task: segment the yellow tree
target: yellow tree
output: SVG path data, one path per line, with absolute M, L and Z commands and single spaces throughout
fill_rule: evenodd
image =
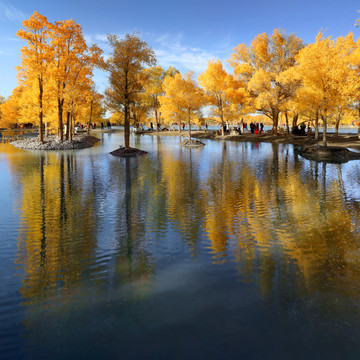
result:
M 161 124 L 161 114 L 159 111 L 160 106 L 159 97 L 163 95 L 163 82 L 165 78 L 169 76 L 173 77 L 180 72 L 175 68 L 170 66 L 165 72 L 160 66 L 157 66 L 144 69 L 144 73 L 145 77 L 144 82 L 144 91 L 142 95 L 142 102 L 146 102 L 149 109 L 151 109 L 154 111 L 155 119 L 156 124 Z
M 349 67 L 347 58 L 337 45 L 330 37 L 324 38 L 321 32 L 317 35 L 315 43 L 308 45 L 300 51 L 296 58 L 298 64 L 297 69 L 298 76 L 302 81 L 303 86 L 309 92 L 316 95 L 315 101 L 318 105 L 319 112 L 322 119 L 324 128 L 323 133 L 323 145 L 327 147 L 327 140 L 326 136 L 327 128 L 327 121 L 329 116 L 334 113 L 337 107 L 344 102 L 345 95 L 348 90 L 348 85 L 346 80 L 349 73 Z M 343 37 L 337 40 L 343 42 Z
M 99 121 L 102 117 L 104 110 L 102 106 L 102 104 L 103 96 L 97 92 L 96 91 L 94 86 L 93 86 L 87 98 L 88 118 L 87 134 L 89 135 L 89 133 L 91 125 L 94 121 L 94 120 Z
M 360 87 L 359 83 L 360 71 L 360 38 L 354 44 L 353 42 L 352 50 L 349 55 L 348 58 L 350 66 L 350 70 L 347 78 L 348 80 L 348 91 L 350 100 L 349 103 L 349 107 L 353 109 L 357 112 L 358 118 L 358 137 L 360 140 Z
M 22 94 L 22 87 L 18 86 L 12 91 L 12 95 L 4 102 L 0 106 L 1 111 L 0 126 L 2 128 L 10 128 L 18 123 L 18 121 L 20 114 L 20 109 L 19 104 L 20 98 Z
M 243 81 L 247 84 L 247 87 L 254 101 L 254 106 L 256 110 L 261 112 L 272 120 L 273 126 L 273 133 L 276 134 L 280 112 L 286 107 L 285 105 L 294 94 L 300 82 L 282 73 L 295 65 L 295 56 L 303 46 L 302 40 L 294 35 L 283 34 L 276 28 L 270 38 L 264 33 L 257 35 L 251 43 L 250 48 L 243 44 L 238 45 L 235 49 L 229 60 L 230 65 L 234 68 L 234 72 Z
M 191 123 L 193 119 L 198 119 L 200 110 L 205 104 L 205 99 L 203 91 L 197 84 L 193 77 L 193 72 L 187 72 L 182 78 L 181 74 L 176 74 L 175 77 L 166 77 L 163 84 L 164 96 L 159 98 L 161 106 L 161 112 L 172 118 L 177 119 L 179 124 L 179 132 L 180 130 L 180 119 L 186 119 L 188 123 L 188 131 L 189 141 L 191 138 Z
M 74 133 L 75 124 L 74 119 L 74 106 L 78 107 L 81 105 L 86 107 L 90 104 L 90 114 L 89 119 L 86 120 L 90 126 L 93 106 L 96 102 L 101 100 L 101 95 L 96 92 L 94 83 L 92 79 L 94 66 L 100 66 L 102 51 L 97 46 L 93 45 L 77 57 L 77 61 L 73 63 L 73 68 L 69 77 L 69 83 L 65 95 L 65 101 L 67 104 L 67 118 L 66 123 L 67 127 L 66 136 L 66 140 L 71 140 Z M 88 125 L 88 135 L 90 128 Z
M 38 118 L 39 128 L 39 141 L 43 143 L 43 119 L 44 115 L 43 108 L 43 101 L 45 89 L 48 82 L 49 63 L 52 61 L 52 50 L 48 43 L 49 32 L 51 25 L 46 18 L 35 11 L 33 15 L 22 23 L 24 28 L 17 32 L 17 36 L 21 38 L 27 42 L 27 45 L 21 49 L 22 55 L 22 65 L 18 68 L 19 72 L 19 77 L 21 81 L 36 81 L 37 85 L 36 89 L 37 95 Z
M 82 87 L 86 81 L 90 86 L 90 79 L 93 74 L 93 68 L 100 63 L 101 51 L 96 45 L 88 47 L 83 36 L 81 26 L 70 19 L 71 20 L 57 21 L 51 28 L 50 41 L 51 47 L 54 52 L 54 60 L 52 63 L 51 73 L 53 81 L 53 91 L 57 102 L 58 118 L 58 137 L 61 142 L 63 139 L 63 115 L 65 107 L 65 102 L 68 96 L 70 103 L 74 101 L 71 95 L 80 81 Z
M 155 123 L 160 123 L 160 119 L 159 108 L 160 107 L 159 98 L 163 93 L 162 83 L 163 83 L 165 73 L 161 66 L 155 66 L 157 67 L 152 67 L 144 69 L 145 81 L 144 88 L 144 92 L 142 96 L 143 101 L 146 101 L 149 107 L 154 111 L 155 119 Z
M 0 96 L 0 125 L 2 122 L 2 111 L 1 109 L 3 104 L 5 103 L 6 99 L 2 96 Z
M 110 122 L 115 124 L 122 125 L 124 124 L 124 116 L 123 112 L 112 112 L 112 113 L 109 119 Z
M 234 119 L 235 110 L 240 110 L 239 113 L 245 108 L 248 98 L 244 87 L 240 81 L 236 79 L 230 74 L 226 72 L 220 60 L 215 61 L 209 61 L 207 69 L 198 78 L 199 83 L 204 89 L 206 93 L 208 102 L 213 111 L 213 116 L 220 116 L 222 135 L 224 135 L 224 127 L 225 121 L 227 122 Z
M 116 35 L 109 35 L 107 37 L 112 50 L 109 60 L 104 64 L 104 68 L 109 72 L 109 80 L 110 84 L 105 92 L 107 108 L 113 112 L 120 112 L 123 108 L 124 116 L 124 131 L 125 148 L 129 148 L 130 126 L 130 108 L 136 97 L 143 89 L 144 78 L 143 69 L 147 66 L 153 66 L 156 62 L 155 53 L 150 47 L 135 34 L 132 35 L 126 34 L 122 40 Z
M 154 108 L 150 106 L 148 102 L 148 97 L 143 93 L 141 93 L 136 96 L 135 101 L 131 104 L 130 109 L 130 121 L 131 119 L 135 128 L 139 128 L 140 124 L 144 122 L 145 122 L 148 117 L 149 110 Z
M 289 107 L 294 114 L 292 125 L 293 129 L 297 124 L 298 117 L 301 116 L 309 120 L 310 121 L 314 122 L 315 134 L 315 139 L 318 140 L 319 130 L 318 126 L 319 120 L 319 108 L 321 101 L 318 93 L 312 89 L 307 88 L 303 86 L 300 86 L 297 91 L 294 97 L 289 101 Z M 297 76 L 295 72 L 294 76 Z M 295 66 L 295 71 L 297 70 Z

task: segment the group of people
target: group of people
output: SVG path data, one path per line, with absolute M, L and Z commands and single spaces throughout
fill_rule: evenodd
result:
M 106 124 L 107 128 L 107 129 L 111 129 L 111 122 L 109 121 L 108 120 Z M 105 127 L 103 122 L 101 122 L 101 130 L 105 129 L 103 128 Z
M 160 123 L 156 123 L 156 129 L 157 131 L 161 131 L 161 127 Z M 153 122 L 150 122 L 150 129 L 153 130 L 154 130 L 154 126 Z
M 264 124 L 262 123 L 252 122 L 249 124 L 250 132 L 251 133 L 257 135 L 262 133 L 264 128 Z M 248 127 L 247 123 L 243 123 L 243 133 L 247 133 L 248 131 Z
M 223 130 L 226 135 L 226 133 L 237 132 L 238 134 L 242 134 L 251 133 L 257 135 L 261 134 L 262 133 L 264 128 L 264 124 L 262 123 L 255 123 L 251 122 L 249 125 L 249 130 L 248 128 L 248 124 L 244 122 L 241 126 L 228 129 L 226 125 L 224 125 Z M 221 133 L 221 129 L 216 132 L 220 135 Z M 206 125 L 206 131 L 207 129 L 207 123 Z
M 306 136 L 306 125 L 303 121 L 300 125 L 300 129 L 299 130 L 299 126 L 297 126 L 297 125 L 292 128 L 292 134 L 302 136 Z M 307 133 L 307 134 L 311 134 L 311 128 L 309 123 L 308 122 Z
M 156 123 L 156 131 L 160 131 L 169 130 L 166 128 L 162 128 L 160 123 Z M 153 122 L 150 122 L 150 130 L 154 131 L 155 129 Z M 175 130 L 175 125 L 177 125 L 178 124 L 173 124 L 170 126 L 170 130 Z M 181 123 L 180 125 L 183 131 L 185 130 L 185 123 Z M 207 129 L 207 124 L 206 127 Z
M 261 121 L 261 123 L 256 122 L 252 122 L 248 125 L 246 122 L 242 123 L 242 129 L 240 125 L 238 128 L 232 128 L 232 130 L 236 130 L 239 134 L 244 133 L 251 133 L 256 135 L 261 134 L 264 130 L 264 125 Z M 156 123 L 156 131 L 160 131 L 165 129 L 162 129 L 160 123 Z M 153 122 L 150 122 L 150 126 L 149 130 L 150 130 L 154 131 L 155 129 Z M 224 126 L 224 133 L 228 133 L 230 131 L 229 130 L 225 124 Z M 170 130 L 175 130 L 175 125 L 179 125 L 177 124 L 173 124 L 170 126 Z M 180 123 L 182 130 L 185 130 L 185 123 Z M 205 131 L 209 130 L 208 129 L 208 125 L 209 124 L 205 123 Z M 218 131 L 221 132 L 221 130 Z
M 89 124 L 85 124 L 85 125 L 79 122 L 78 124 L 77 122 L 76 128 L 79 130 L 87 129 L 88 125 Z M 97 128 L 97 124 L 95 123 L 90 123 L 90 127 L 91 129 L 95 129 Z M 109 121 L 107 121 L 106 125 L 107 129 L 111 129 L 111 122 Z M 102 131 L 105 127 L 105 126 L 104 122 L 101 122 L 100 126 Z

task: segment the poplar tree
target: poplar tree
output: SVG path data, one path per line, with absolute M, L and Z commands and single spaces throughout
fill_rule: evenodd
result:
M 125 149 L 129 148 L 130 126 L 130 113 L 131 105 L 136 101 L 136 97 L 143 89 L 144 82 L 142 77 L 146 76 L 142 70 L 147 66 L 154 66 L 156 63 L 155 53 L 149 45 L 135 34 L 126 34 L 124 38 L 120 39 L 117 35 L 109 34 L 108 39 L 112 52 L 109 58 L 104 64 L 104 68 L 109 74 L 109 86 L 105 91 L 106 104 L 109 110 L 113 112 L 124 112 L 124 135 Z
M 271 119 L 273 123 L 273 133 L 277 135 L 277 129 L 280 112 L 284 110 L 288 101 L 294 96 L 299 85 L 299 81 L 286 74 L 289 69 L 295 65 L 295 56 L 303 47 L 302 40 L 292 34 L 290 35 L 283 34 L 276 28 L 270 38 L 266 33 L 258 34 L 254 39 L 249 47 L 244 44 L 240 44 L 235 49 L 229 60 L 230 65 L 234 68 L 234 73 L 240 77 L 238 78 L 247 84 L 247 88 L 253 99 L 255 110 L 259 111 Z

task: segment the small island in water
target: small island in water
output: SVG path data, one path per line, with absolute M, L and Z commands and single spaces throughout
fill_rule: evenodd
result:
M 27 137 L 11 142 L 14 147 L 25 150 L 65 150 L 82 149 L 92 147 L 95 143 L 99 141 L 99 138 L 93 136 L 85 135 L 75 135 L 72 141 L 59 141 L 57 137 L 53 136 L 46 137 L 43 142 L 39 141 L 38 137 Z

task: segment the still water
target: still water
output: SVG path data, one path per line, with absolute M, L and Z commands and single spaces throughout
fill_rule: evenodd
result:
M 292 146 L 284 145 L 207 141 L 205 147 L 191 150 L 180 147 L 178 137 L 139 136 L 132 138 L 132 145 L 148 151 L 149 155 L 133 159 L 120 159 L 107 154 L 122 143 L 122 133 L 101 134 L 101 141 L 91 149 L 63 152 L 29 152 L 16 149 L 7 143 L 0 144 L 0 359 L 328 359 L 359 359 L 360 352 L 360 162 L 354 161 L 344 164 L 328 164 L 309 161 L 295 155 Z

